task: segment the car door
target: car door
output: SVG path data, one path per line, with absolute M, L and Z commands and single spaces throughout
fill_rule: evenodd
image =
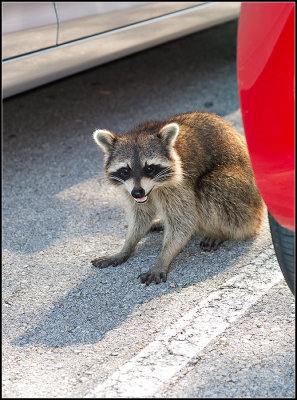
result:
M 174 12 L 196 6 L 204 2 L 57 2 L 56 7 L 59 23 L 59 27 L 58 44 L 66 43 L 77 39 L 84 38 L 144 21 Z
M 2 59 L 5 60 L 22 55 L 57 45 L 57 20 L 54 2 L 2 2 Z

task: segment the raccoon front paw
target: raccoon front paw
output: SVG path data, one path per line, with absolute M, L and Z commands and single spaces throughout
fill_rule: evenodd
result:
M 163 271 L 155 271 L 157 272 L 151 271 L 150 271 L 141 274 L 137 277 L 140 278 L 141 283 L 145 283 L 147 286 L 152 282 L 154 281 L 158 285 L 161 281 L 166 282 L 167 278 L 167 273 Z
M 203 251 L 207 251 L 216 250 L 223 241 L 219 239 L 217 239 L 206 237 L 201 238 L 200 247 Z
M 113 266 L 114 267 L 126 261 L 128 257 L 101 257 L 91 261 L 92 264 L 96 267 L 101 269 L 106 268 L 109 266 Z

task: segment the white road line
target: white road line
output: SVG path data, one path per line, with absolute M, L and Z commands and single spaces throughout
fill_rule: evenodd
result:
M 198 356 L 209 343 L 219 335 L 233 322 L 243 315 L 245 311 L 260 299 L 266 292 L 283 278 L 279 267 L 273 254 L 272 245 L 250 263 L 240 269 L 240 273 L 230 279 L 216 291 L 212 293 L 195 307 L 188 311 L 185 315 L 159 335 L 156 339 L 148 345 L 133 358 L 121 367 L 104 382 L 96 386 L 94 390 L 87 394 L 84 398 L 125 397 L 148 397 L 156 395 L 163 385 L 168 384 L 181 369 Z

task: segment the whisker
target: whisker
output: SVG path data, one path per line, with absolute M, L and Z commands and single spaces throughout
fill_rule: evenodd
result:
M 163 177 L 165 176 L 169 176 L 173 174 L 174 173 L 168 171 L 171 171 L 171 167 L 170 169 L 169 167 L 161 171 L 152 179 L 157 180 L 158 180 Z
M 171 170 L 171 168 L 169 167 L 166 168 L 160 171 L 157 175 L 158 175 Z
M 124 180 L 121 179 L 121 178 L 111 175 L 110 174 L 110 178 L 115 180 L 119 181 L 119 182 L 124 184 Z
M 164 173 L 157 176 L 153 178 L 155 181 L 158 181 L 163 179 L 174 175 L 174 173 L 171 173 L 167 172 L 169 173 Z
M 157 180 L 165 176 L 170 176 L 174 174 L 172 173 L 166 172 L 168 173 L 162 173 L 161 175 L 161 173 L 155 176 L 153 179 Z

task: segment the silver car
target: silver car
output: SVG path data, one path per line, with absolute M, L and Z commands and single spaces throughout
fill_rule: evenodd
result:
M 238 17 L 240 8 L 240 2 L 2 2 L 2 85 L 4 98 L 55 80 L 116 59 L 130 54 L 233 19 Z

